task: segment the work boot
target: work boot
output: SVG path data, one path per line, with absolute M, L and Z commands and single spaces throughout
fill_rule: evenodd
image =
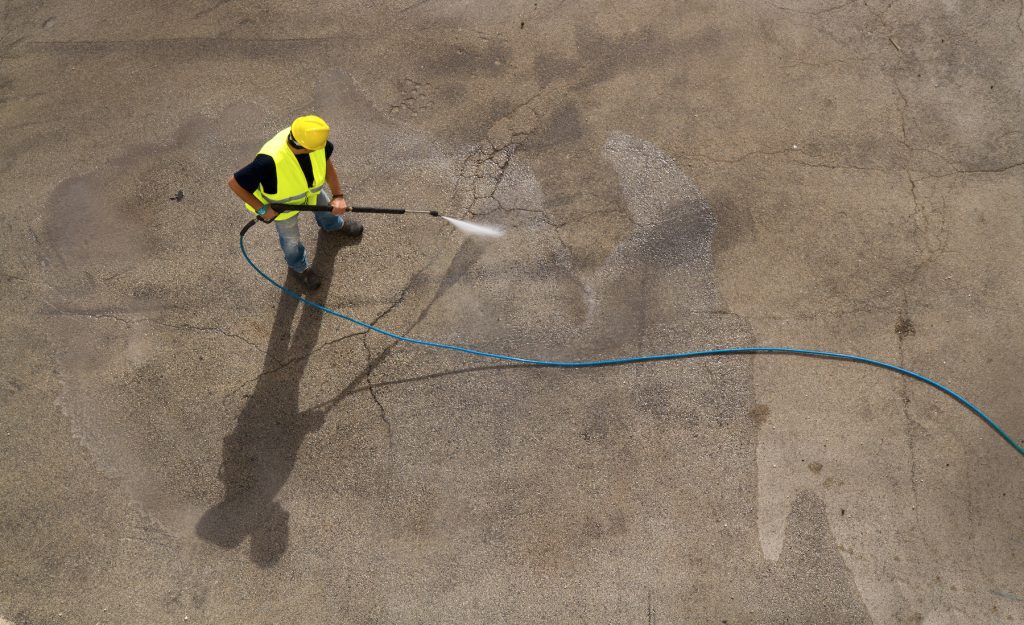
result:
M 311 291 L 320 287 L 321 283 L 321 279 L 311 268 L 307 268 L 304 272 L 300 273 L 290 269 L 289 270 L 303 285 L 307 289 Z
M 337 231 L 342 234 L 353 237 L 358 237 L 362 235 L 363 229 L 362 224 L 354 220 L 346 219 L 342 227 Z

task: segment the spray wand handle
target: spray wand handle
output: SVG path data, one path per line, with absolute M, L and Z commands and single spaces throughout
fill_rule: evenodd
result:
M 363 207 L 357 206 L 353 206 L 349 208 L 352 212 L 371 213 L 398 214 L 414 213 L 423 214 L 428 214 L 435 217 L 440 216 L 439 212 L 435 210 L 421 210 L 398 208 Z
M 437 210 L 416 210 L 401 208 L 368 207 L 360 206 L 349 206 L 351 212 L 367 213 L 390 214 L 421 213 L 428 214 L 432 216 L 440 216 Z M 300 211 L 319 211 L 330 210 L 330 206 L 307 205 L 271 204 L 270 206 L 275 212 Z
M 350 209 L 352 212 L 369 213 L 396 214 L 402 214 L 406 213 L 406 209 L 400 208 L 363 207 L 357 206 L 351 206 Z
M 274 203 L 269 205 L 275 212 L 306 211 L 310 212 L 327 211 L 331 210 L 331 206 L 311 205 L 295 205 Z M 407 210 L 403 208 L 392 208 L 362 207 L 350 206 L 349 209 L 353 212 L 375 213 L 402 214 Z

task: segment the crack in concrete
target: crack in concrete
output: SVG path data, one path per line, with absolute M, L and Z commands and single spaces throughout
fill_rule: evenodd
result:
M 1016 22 L 1016 26 L 1018 30 L 1021 34 L 1024 38 L 1024 26 L 1022 26 L 1022 20 L 1024 20 L 1024 0 L 1021 0 L 1021 3 Z
M 367 330 L 357 332 L 345 335 L 327 342 L 304 354 L 292 358 L 285 361 L 278 361 L 279 366 L 269 370 L 261 372 L 260 374 L 237 385 L 224 395 L 225 399 L 233 395 L 242 388 L 257 381 L 263 377 L 276 373 L 296 363 L 307 359 L 329 347 L 348 339 L 365 334 Z
M 929 211 L 923 204 L 918 194 L 918 183 L 909 169 L 906 171 L 914 206 L 912 217 L 915 236 L 918 240 L 918 246 L 922 257 L 911 272 L 910 281 L 916 281 L 921 271 L 926 265 L 945 252 L 948 246 L 949 238 L 949 233 L 945 223 L 945 211 Z M 937 232 L 931 232 L 932 219 L 932 212 L 938 216 Z M 946 209 L 946 202 L 943 197 L 942 208 Z
M 417 0 L 417 1 L 399 10 L 399 13 L 404 13 L 408 11 L 412 10 L 425 4 L 432 0 Z
M 63 309 L 48 302 L 43 302 L 54 310 L 60 316 L 79 317 L 93 319 L 113 319 L 129 327 L 145 323 L 185 331 L 209 332 L 218 334 L 241 341 L 253 349 L 260 350 L 260 346 L 240 335 L 229 332 L 220 327 L 210 326 L 198 326 L 187 324 L 174 324 L 147 317 L 131 318 L 124 317 L 109 313 L 78 311 Z
M 468 198 L 461 208 L 463 215 L 471 215 L 486 214 L 475 209 L 479 201 L 489 199 L 501 204 L 494 196 L 504 177 L 509 163 L 520 142 L 517 134 L 509 142 L 500 146 L 489 143 L 480 146 L 466 157 L 456 185 L 456 193 L 462 192 L 464 197 Z
M 371 377 L 375 369 L 387 356 L 399 341 L 393 339 L 380 353 L 374 356 L 369 345 L 369 328 L 355 334 L 363 336 L 362 342 L 367 353 L 367 365 L 350 383 L 335 396 L 316 405 L 313 409 L 324 410 L 358 390 L 369 390 L 380 411 L 380 417 L 387 429 L 389 449 L 393 442 L 392 425 L 385 406 L 377 392 L 376 386 Z M 414 287 L 423 273 L 432 266 L 446 248 L 439 246 L 437 251 L 409 280 L 396 299 L 383 311 L 375 317 L 369 325 L 375 326 L 401 304 L 410 290 Z M 439 298 L 435 295 L 403 335 L 408 335 L 425 317 L 428 311 Z M 367 383 L 366 388 L 359 388 L 358 383 L 365 379 Z
M 812 162 L 805 160 L 807 154 L 791 148 L 773 151 L 757 150 L 751 151 L 734 158 L 716 158 L 703 154 L 681 154 L 678 159 L 685 161 L 699 161 L 722 164 L 736 164 L 754 157 L 770 157 L 782 155 L 787 156 L 791 163 L 811 168 L 844 169 L 885 173 L 892 173 L 892 168 L 871 167 L 848 163 Z M 904 125 L 904 138 L 900 143 L 910 152 L 924 152 L 939 158 L 949 164 L 951 171 L 944 173 L 939 173 L 925 169 L 910 168 L 909 162 L 904 164 L 904 171 L 915 174 L 922 178 L 935 179 L 957 175 L 990 174 L 1004 173 L 1024 165 L 1024 161 L 986 169 L 966 169 L 957 167 L 956 163 L 943 154 L 924 148 L 913 147 L 905 139 L 906 130 Z
M 218 9 L 222 6 L 231 2 L 233 0 L 214 0 L 212 5 L 193 14 L 193 18 L 197 18 L 202 17 Z
M 945 155 L 930 149 L 915 147 L 908 138 L 908 114 L 909 102 L 897 79 L 894 75 L 892 79 L 893 87 L 901 102 L 900 108 L 901 130 L 901 143 L 908 152 L 904 168 L 909 177 L 912 172 L 928 178 L 941 178 L 959 174 L 964 175 L 994 173 L 1002 173 L 1018 167 L 1024 166 L 1024 161 L 1018 161 L 990 168 L 965 168 Z M 925 169 L 913 169 L 910 164 L 914 152 L 922 152 L 933 155 L 946 163 L 952 171 L 945 173 L 938 173 Z M 1022 11 L 1024 11 L 1024 0 L 1022 0 Z M 1015 133 L 1005 133 L 1004 137 Z
M 791 161 L 803 166 L 813 168 L 818 168 L 836 170 L 845 170 L 866 171 L 886 173 L 891 172 L 891 169 L 876 167 L 867 167 L 849 164 L 814 163 L 799 159 L 790 159 Z
M 903 304 L 898 312 L 899 318 L 895 332 L 897 336 L 899 367 L 906 368 L 907 353 L 906 338 L 914 333 L 911 321 L 907 285 L 916 283 L 923 269 L 937 257 L 945 252 L 949 241 L 949 234 L 945 221 L 945 211 L 938 211 L 937 232 L 932 233 L 933 225 L 928 210 L 922 202 L 915 173 L 921 178 L 939 178 L 957 174 L 980 173 L 959 168 L 945 156 L 927 149 L 913 147 L 908 135 L 908 100 L 894 75 L 892 84 L 900 100 L 901 142 L 907 151 L 904 169 L 910 188 L 911 199 L 913 203 L 912 224 L 920 255 L 908 278 L 902 286 Z M 914 418 L 911 408 L 909 379 L 901 375 L 899 391 L 902 402 L 902 411 L 906 424 L 904 431 L 907 440 L 911 495 L 913 499 L 912 509 L 919 533 L 924 536 L 920 515 L 915 440 L 924 433 L 924 427 Z M 938 174 L 928 171 L 916 172 L 912 167 L 912 161 L 915 151 L 932 154 L 948 164 L 954 171 L 948 174 Z M 946 207 L 944 197 L 941 206 Z M 999 171 L 1005 171 L 1013 167 L 1008 167 Z
M 958 169 L 954 168 L 952 172 L 944 174 L 935 174 L 925 171 L 919 171 L 916 173 L 921 173 L 923 177 L 937 179 L 957 175 L 992 174 L 1004 173 L 1013 169 L 1024 166 L 1024 161 L 1010 164 L 999 168 L 983 169 Z
M 301 355 L 283 362 L 279 361 L 279 366 L 261 373 L 255 377 L 247 380 L 233 387 L 224 394 L 224 401 L 243 388 L 265 376 L 274 374 L 295 364 L 310 358 L 317 353 L 337 343 L 367 333 L 367 330 L 351 333 L 329 341 L 322 345 L 318 345 L 310 351 Z
M 919 495 L 917 487 L 917 464 L 914 441 L 924 433 L 924 427 L 912 416 L 910 393 L 910 380 L 905 376 L 900 376 L 900 384 L 899 393 L 902 405 L 902 411 L 906 424 L 904 431 L 907 441 L 911 491 L 913 502 L 912 509 L 919 533 L 923 538 L 926 534 L 921 521 Z M 905 286 L 902 290 L 903 300 L 902 308 L 898 312 L 899 319 L 895 329 L 898 345 L 898 363 L 901 368 L 907 368 L 905 343 L 906 337 L 915 334 L 909 313 L 909 300 Z
M 495 196 L 515 152 L 536 130 L 540 114 L 534 103 L 540 98 L 558 92 L 560 88 L 550 87 L 532 95 L 509 114 L 492 124 L 485 140 L 466 156 L 458 176 L 452 204 L 461 208 L 461 216 L 488 214 L 477 209 L 478 202 L 491 199 L 501 210 L 507 210 Z M 457 198 L 466 198 L 461 203 Z
M 937 233 L 931 233 L 932 221 L 928 210 L 923 204 L 918 191 L 919 180 L 914 178 L 916 174 L 920 179 L 929 178 L 939 178 L 958 173 L 968 173 L 968 170 L 958 169 L 955 164 L 943 155 L 927 149 L 916 148 L 909 139 L 907 114 L 909 106 L 908 100 L 895 75 L 892 80 L 894 89 L 900 100 L 901 142 L 907 151 L 903 169 L 909 184 L 913 209 L 911 217 L 913 229 L 921 257 L 912 270 L 907 282 L 914 283 L 925 266 L 946 250 L 949 239 L 949 233 L 946 227 L 944 212 L 938 211 L 939 220 Z M 921 171 L 913 169 L 912 160 L 914 152 L 925 152 L 936 156 L 947 163 L 955 171 L 951 174 L 939 174 L 925 170 Z M 930 237 L 934 238 L 936 242 L 930 241 Z M 945 208 L 945 199 L 942 206 Z
M 923 229 L 920 222 L 923 217 L 923 212 L 917 192 L 917 185 L 910 170 L 908 168 L 905 173 L 910 184 L 911 195 L 913 199 L 914 208 L 912 217 L 915 235 L 924 236 Z M 916 267 L 913 273 L 916 274 L 917 270 Z
M 407 113 L 415 117 L 421 112 L 429 111 L 433 106 L 434 87 L 428 82 L 421 83 L 409 78 L 404 78 L 400 84 L 400 99 L 390 105 L 390 113 L 395 114 Z
M 364 334 L 362 342 L 366 353 L 367 366 L 365 376 L 368 391 L 379 409 L 379 416 L 384 425 L 387 435 L 389 450 L 393 444 L 393 434 L 392 425 L 385 408 L 378 395 L 372 378 L 373 370 L 375 366 L 373 354 L 368 342 L 368 330 Z
M 683 154 L 680 156 L 682 160 L 700 160 L 714 163 L 725 164 L 735 164 L 755 156 L 769 157 L 793 152 L 795 150 L 789 149 L 771 151 L 755 150 L 745 153 L 735 158 L 728 159 L 714 158 L 701 153 L 691 154 Z
M 569 224 L 569 220 L 560 222 L 556 221 L 543 209 L 532 209 L 524 208 L 506 209 L 498 200 L 498 204 L 503 210 L 507 210 L 513 212 L 523 212 L 539 214 L 542 220 L 543 221 L 554 229 L 557 230 Z
M 152 319 L 145 319 L 151 323 L 157 325 L 174 329 L 201 332 L 210 332 L 219 334 L 242 341 L 254 349 L 258 350 L 262 349 L 259 346 L 242 336 L 227 331 L 222 328 L 211 326 L 196 326 L 187 324 L 179 325 Z
M 753 157 L 770 157 L 784 155 L 791 163 L 805 167 L 838 170 L 846 170 L 867 171 L 885 173 L 891 173 L 891 169 L 880 167 L 870 167 L 845 163 L 811 162 L 800 157 L 805 155 L 797 149 L 790 148 L 782 150 L 772 151 L 755 150 L 732 159 L 718 159 L 701 154 L 692 155 L 686 154 L 680 156 L 680 160 L 687 161 L 702 161 L 723 164 L 736 164 Z
M 835 318 L 843 318 L 853 316 L 888 314 L 892 314 L 892 308 L 887 306 L 879 307 L 862 306 L 830 311 L 817 311 L 813 313 L 795 313 L 783 315 L 761 314 L 748 314 L 743 317 L 747 319 L 761 321 L 776 321 L 780 322 L 797 321 L 804 322 L 821 320 L 823 316 Z M 735 314 L 728 311 L 713 311 L 707 314 L 728 316 Z
M 73 311 L 62 309 L 48 302 L 43 302 L 48 306 L 54 309 L 58 316 L 79 317 L 91 319 L 113 319 L 123 324 L 127 327 L 131 327 L 140 322 L 137 320 L 129 319 L 112 314 L 106 313 L 93 313 L 81 311 Z
M 0 273 L 0 280 L 5 280 L 21 282 L 32 285 L 43 287 L 52 290 L 57 290 L 57 288 L 45 282 L 33 280 L 10 274 Z
M 248 47 L 261 44 L 320 44 L 333 43 L 345 39 L 344 34 L 329 36 L 301 37 L 261 38 L 259 42 L 245 38 L 227 38 L 220 36 L 208 36 L 157 37 L 148 39 L 50 40 L 25 42 L 29 48 L 67 47 L 72 48 L 82 48 L 87 52 L 103 52 L 115 48 L 138 47 L 144 48 L 159 44 L 207 45 L 218 44 L 224 47 Z
M 305 359 L 339 342 L 356 337 L 362 337 L 362 342 L 368 353 L 367 365 L 338 395 L 311 408 L 311 410 L 325 410 L 353 392 L 359 381 L 365 379 L 372 394 L 382 413 L 381 419 L 387 425 L 389 448 L 392 440 L 390 420 L 386 417 L 386 409 L 377 394 L 370 377 L 374 369 L 384 358 L 397 341 L 392 342 L 377 357 L 373 357 L 369 346 L 368 337 L 371 331 L 365 327 L 357 331 L 343 336 L 318 346 L 306 354 L 290 359 L 278 367 L 261 373 L 254 378 L 244 381 L 225 394 L 222 401 L 225 401 L 241 389 L 265 376 Z M 445 246 L 438 246 L 437 251 L 406 283 L 399 293 L 398 297 L 373 319 L 369 324 L 375 326 L 386 316 L 396 309 L 405 299 L 408 293 L 418 281 L 421 275 L 434 263 L 444 250 Z
M 769 1 L 767 4 L 779 10 L 783 11 L 815 16 L 840 10 L 860 1 L 861 0 L 850 0 L 839 5 L 816 10 L 803 10 L 779 5 Z
M 375 357 L 369 344 L 369 337 L 371 330 L 365 328 L 348 337 L 361 336 L 363 346 L 367 353 L 367 365 L 337 396 L 316 406 L 316 410 L 330 406 L 354 391 L 359 381 L 365 379 L 370 393 L 380 411 L 380 418 L 386 428 L 389 449 L 393 442 L 393 435 L 391 422 L 387 415 L 387 411 L 377 392 L 372 377 L 374 370 L 383 360 L 398 341 L 394 340 Z M 439 247 L 437 252 L 408 280 L 396 299 L 389 304 L 386 309 L 379 313 L 368 325 L 375 326 L 404 302 L 408 293 L 418 281 L 421 275 L 433 264 L 443 251 L 444 247 Z M 423 317 L 422 313 L 419 318 L 406 333 L 416 326 Z
M 893 86 L 902 103 L 899 108 L 900 112 L 902 143 L 907 150 L 912 151 L 913 149 L 908 139 L 907 124 L 907 110 L 909 106 L 908 100 L 900 86 L 897 78 L 893 75 Z
M 860 62 L 871 61 L 872 57 L 852 57 L 850 58 L 842 58 L 819 62 L 808 62 L 797 59 L 795 63 L 781 66 L 781 69 L 793 69 L 799 67 L 808 67 L 815 68 L 830 67 L 834 65 L 840 65 L 853 62 Z

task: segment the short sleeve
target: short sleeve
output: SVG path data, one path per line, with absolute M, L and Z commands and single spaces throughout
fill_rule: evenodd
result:
M 259 154 L 251 163 L 234 173 L 235 179 L 241 187 L 250 193 L 254 193 L 262 183 L 264 191 L 268 193 L 276 193 L 276 167 L 273 159 L 269 155 Z

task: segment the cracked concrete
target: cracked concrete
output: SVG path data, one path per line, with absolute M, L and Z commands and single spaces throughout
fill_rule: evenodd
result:
M 567 372 L 495 363 L 404 345 L 297 303 L 269 287 L 238 257 L 236 233 L 246 218 L 223 180 L 296 113 L 316 112 L 331 121 L 342 184 L 357 203 L 429 208 L 504 228 L 506 237 L 486 243 L 466 239 L 438 219 L 369 217 L 359 244 L 317 236 L 306 221 L 303 236 L 326 282 L 314 300 L 403 334 L 518 355 L 565 359 L 752 344 L 820 348 L 882 358 L 947 383 L 981 406 L 1019 440 L 1024 434 L 1020 391 L 1024 166 L 1024 3 L 774 0 L 770 3 L 352 2 L 313 5 L 215 0 L 174 4 L 18 0 L 0 7 L 1 194 L 40 202 L 4 202 L 1 340 L 9 362 L 0 378 L 0 534 L 0 622 L 27 623 L 462 623 L 1011 623 L 1024 621 L 1021 460 L 968 412 L 926 387 L 884 371 L 812 359 L 743 357 Z M 285 275 L 271 230 L 256 228 L 247 239 L 251 256 L 277 279 Z

